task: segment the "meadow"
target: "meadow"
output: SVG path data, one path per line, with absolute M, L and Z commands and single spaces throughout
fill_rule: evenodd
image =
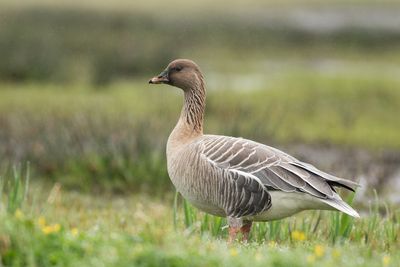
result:
M 398 266 L 400 262 L 399 168 L 400 164 L 400 32 L 396 26 L 398 5 L 389 1 L 314 1 L 302 4 L 295 1 L 233 1 L 229 6 L 211 1 L 186 3 L 178 14 L 173 6 L 181 2 L 173 0 L 166 5 L 154 0 L 139 3 L 128 1 L 62 1 L 32 0 L 23 3 L 0 2 L 0 187 L 0 266 L 320 266 Z M 170 183 L 166 168 L 165 144 L 178 116 L 182 103 L 181 91 L 167 86 L 149 86 L 148 79 L 160 72 L 172 58 L 192 58 L 200 64 L 206 78 L 208 92 L 204 132 L 244 137 L 279 148 L 324 170 L 363 183 L 355 194 L 341 194 L 362 214 L 359 220 L 334 212 L 307 211 L 281 221 L 254 224 L 249 243 L 227 244 L 227 220 L 202 213 L 183 200 Z
M 250 263 L 255 266 L 335 266 L 339 265 L 354 266 L 396 266 L 399 261 L 399 212 L 386 207 L 385 213 L 380 213 L 380 206 L 384 204 L 376 197 L 370 204 L 369 211 L 364 211 L 361 219 L 354 220 L 346 215 L 326 212 L 307 212 L 285 220 L 265 223 L 256 223 L 253 228 L 250 243 L 235 243 L 230 245 L 226 243 L 227 230 L 223 219 L 202 214 L 180 199 L 178 193 L 173 200 L 168 195 L 160 198 L 144 194 L 119 196 L 111 195 L 88 195 L 69 190 L 65 192 L 59 184 L 47 188 L 41 184 L 34 183 L 29 185 L 29 168 L 23 172 L 15 168 L 13 177 L 4 178 L 0 209 L 0 252 L 2 266 L 242 266 Z

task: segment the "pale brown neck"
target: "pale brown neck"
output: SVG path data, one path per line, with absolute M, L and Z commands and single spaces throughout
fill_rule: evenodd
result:
M 184 96 L 184 105 L 181 112 L 181 118 L 184 119 L 188 127 L 194 131 L 199 133 L 203 133 L 203 126 L 205 106 L 205 94 L 204 85 L 200 84 L 198 88 L 185 91 Z
M 182 142 L 188 139 L 191 139 L 203 135 L 203 126 L 205 106 L 205 102 L 206 94 L 205 89 L 204 82 L 201 76 L 196 80 L 198 81 L 193 82 L 192 87 L 184 90 L 184 103 L 179 120 L 172 134 L 174 138 L 179 140 Z

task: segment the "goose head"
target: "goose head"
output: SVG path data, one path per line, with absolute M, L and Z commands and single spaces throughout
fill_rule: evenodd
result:
M 203 86 L 203 76 L 198 65 L 194 62 L 190 60 L 186 59 L 177 59 L 168 64 L 165 70 L 158 75 L 149 80 L 149 84 L 166 84 L 180 88 L 185 91 L 190 90 L 199 86 Z

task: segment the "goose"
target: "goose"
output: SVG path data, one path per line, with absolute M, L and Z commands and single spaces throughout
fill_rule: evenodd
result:
M 229 235 L 228 242 L 232 242 L 241 235 L 243 241 L 247 242 L 253 221 L 268 221 L 281 219 L 305 210 L 337 210 L 354 217 L 359 217 L 358 213 L 339 196 L 335 187 L 340 187 L 354 191 L 358 184 L 352 181 L 337 177 L 324 172 L 309 164 L 301 161 L 275 148 L 250 140 L 228 136 L 203 134 L 203 126 L 206 98 L 205 79 L 199 67 L 194 61 L 186 59 L 177 59 L 168 64 L 165 70 L 158 75 L 149 80 L 149 84 L 166 84 L 183 89 L 184 103 L 177 123 L 168 139 L 166 149 L 168 174 L 174 186 L 181 195 L 194 206 L 203 211 L 213 215 L 227 218 Z

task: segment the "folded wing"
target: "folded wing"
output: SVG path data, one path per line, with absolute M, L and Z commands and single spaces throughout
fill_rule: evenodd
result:
M 237 217 L 245 215 L 253 215 L 255 211 L 265 210 L 269 208 L 271 203 L 267 201 L 259 205 L 265 205 L 262 209 L 253 207 L 257 202 L 258 198 L 244 192 L 259 192 L 261 199 L 264 191 L 269 195 L 267 191 L 277 190 L 287 192 L 299 192 L 311 195 L 330 205 L 335 208 L 340 210 L 353 216 L 358 216 L 357 212 L 344 202 L 336 192 L 334 186 L 341 187 L 354 191 L 358 184 L 342 178 L 336 177 L 321 171 L 309 164 L 302 162 L 287 154 L 277 149 L 245 139 L 222 136 L 213 136 L 209 135 L 203 142 L 202 157 L 210 163 L 214 167 L 222 170 L 224 174 L 223 178 L 221 182 L 225 184 L 231 184 L 230 188 L 241 186 L 241 190 L 234 193 L 224 192 L 231 197 L 231 202 L 230 206 L 234 208 L 235 204 L 240 203 L 241 212 L 233 212 Z

